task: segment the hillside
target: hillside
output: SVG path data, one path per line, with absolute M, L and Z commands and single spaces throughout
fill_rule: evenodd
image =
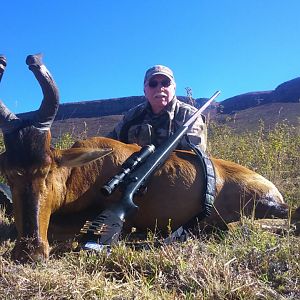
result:
M 268 103 L 263 105 L 252 107 L 242 110 L 236 112 L 231 114 L 219 114 L 215 117 L 215 121 L 220 124 L 225 124 L 235 129 L 236 132 L 243 132 L 247 130 L 252 131 L 257 130 L 259 125 L 260 121 L 263 121 L 266 129 L 270 129 L 274 128 L 275 124 L 285 122 L 292 126 L 296 127 L 299 134 L 300 134 L 300 103 L 279 102 L 277 103 Z
M 254 107 L 239 111 L 234 114 L 219 114 L 217 115 L 209 114 L 209 121 L 214 121 L 219 124 L 225 124 L 233 128 L 237 132 L 243 132 L 247 130 L 253 131 L 257 129 L 261 120 L 263 120 L 266 129 L 270 129 L 274 128 L 275 124 L 283 121 L 297 128 L 297 131 L 300 135 L 300 103 L 270 103 L 258 107 Z M 54 139 L 65 133 L 69 133 L 78 138 L 84 138 L 88 136 L 103 136 L 109 133 L 114 126 L 122 119 L 122 115 L 114 115 L 110 116 L 106 116 L 90 118 L 71 118 L 55 121 L 52 126 L 52 135 Z
M 73 137 L 82 138 L 93 136 L 104 136 L 110 132 L 118 122 L 122 119 L 122 115 L 110 115 L 112 116 L 107 116 L 87 118 L 71 118 L 60 120 L 54 122 L 51 128 L 52 137 L 55 139 L 61 136 L 66 133 L 71 133 Z

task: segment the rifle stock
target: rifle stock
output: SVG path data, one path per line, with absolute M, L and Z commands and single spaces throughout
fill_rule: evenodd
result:
M 123 191 L 123 195 L 120 201 L 104 211 L 96 219 L 103 221 L 102 225 L 109 224 L 109 219 L 105 220 L 104 216 L 112 214 L 120 220 L 124 221 L 126 217 L 134 213 L 138 207 L 134 204 L 133 199 L 135 195 L 141 187 L 145 186 L 146 183 L 149 178 L 168 158 L 171 153 L 175 150 L 181 139 L 186 133 L 189 127 L 221 92 L 217 91 L 213 95 L 199 110 L 195 112 L 189 120 L 184 123 L 182 127 L 177 130 L 172 136 L 154 151 L 145 161 L 145 162 L 128 174 L 122 185 Z M 104 240 L 106 244 L 112 244 L 115 240 L 116 232 L 116 228 L 110 232 L 109 227 L 98 239 L 98 243 Z M 89 230 L 85 227 L 83 233 L 89 234 Z M 119 234 L 120 234 L 122 227 L 121 223 L 119 223 Z

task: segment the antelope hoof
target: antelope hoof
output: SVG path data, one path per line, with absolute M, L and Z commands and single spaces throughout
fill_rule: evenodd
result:
M 49 245 L 47 245 L 43 243 L 41 243 L 37 246 L 35 246 L 26 242 L 22 241 L 17 241 L 15 246 L 13 250 L 12 251 L 12 258 L 16 261 L 21 262 L 19 263 L 24 263 L 47 260 L 49 257 Z

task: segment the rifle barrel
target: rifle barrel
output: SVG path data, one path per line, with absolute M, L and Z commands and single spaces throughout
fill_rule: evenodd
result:
M 212 96 L 213 97 L 209 98 L 207 102 L 198 110 L 194 113 L 191 117 L 183 126 L 187 126 L 187 127 L 191 125 L 198 117 L 211 103 L 220 93 L 220 91 L 216 91 Z

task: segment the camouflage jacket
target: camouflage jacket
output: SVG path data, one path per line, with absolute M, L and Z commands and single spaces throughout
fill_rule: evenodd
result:
M 126 143 L 135 143 L 141 146 L 152 144 L 158 146 L 169 137 L 198 110 L 196 108 L 180 101 L 175 97 L 166 107 L 163 111 L 158 114 L 154 114 L 149 103 L 145 102 L 131 109 L 125 114 L 123 119 L 108 136 L 108 137 L 119 140 Z M 200 145 L 203 150 L 206 151 L 207 139 L 207 128 L 205 122 L 205 118 L 202 114 L 189 128 L 187 134 L 191 142 L 196 145 Z M 190 149 L 186 141 L 183 137 L 177 149 Z

